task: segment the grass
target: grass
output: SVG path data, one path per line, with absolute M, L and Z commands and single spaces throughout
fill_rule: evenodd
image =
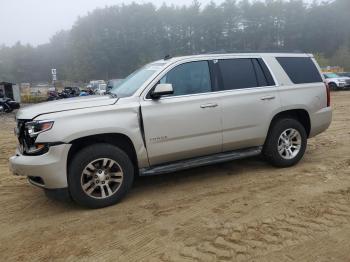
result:
M 42 102 L 47 101 L 47 96 L 31 96 L 23 95 L 25 96 L 21 96 L 21 102 L 24 103 L 38 103 Z

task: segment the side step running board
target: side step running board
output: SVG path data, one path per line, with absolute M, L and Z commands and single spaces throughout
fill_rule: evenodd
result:
M 139 170 L 141 176 L 146 176 L 162 174 L 169 173 L 201 166 L 224 162 L 248 157 L 255 156 L 260 154 L 262 150 L 262 146 L 258 146 L 260 147 L 255 147 L 227 152 L 212 155 L 208 156 L 204 156 L 191 159 L 183 160 L 161 165 L 155 166 L 151 168 L 143 168 Z

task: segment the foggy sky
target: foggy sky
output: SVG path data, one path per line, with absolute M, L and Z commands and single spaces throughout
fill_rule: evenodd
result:
M 0 8 L 1 12 L 0 19 L 0 44 L 11 45 L 19 41 L 23 44 L 28 44 L 36 45 L 46 43 L 54 33 L 63 29 L 70 29 L 78 17 L 85 15 L 96 8 L 119 4 L 123 3 L 128 4 L 132 2 L 143 3 L 151 2 L 159 7 L 165 0 L 88 0 L 0 0 Z M 191 4 L 193 0 L 167 0 L 166 3 L 173 3 L 177 5 Z M 199 0 L 204 5 L 210 2 L 210 0 Z M 215 0 L 218 4 L 223 0 Z

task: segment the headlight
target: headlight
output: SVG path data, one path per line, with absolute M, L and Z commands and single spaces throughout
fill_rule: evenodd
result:
M 37 136 L 41 133 L 45 132 L 49 130 L 53 127 L 54 121 L 48 120 L 44 120 L 40 121 L 26 122 L 25 127 L 28 133 L 28 134 L 31 138 L 35 138 Z
M 24 154 L 33 155 L 38 155 L 43 154 L 48 151 L 49 146 L 46 144 L 40 143 L 36 143 L 36 139 L 39 134 L 45 132 L 49 130 L 53 127 L 54 121 L 48 120 L 43 120 L 39 121 L 25 122 L 24 131 L 23 135 L 19 134 L 20 146 L 20 151 L 24 153 Z

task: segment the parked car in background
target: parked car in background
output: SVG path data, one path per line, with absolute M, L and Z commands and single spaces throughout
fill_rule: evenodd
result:
M 0 98 L 0 112 L 10 113 L 11 112 L 16 109 L 18 109 L 20 108 L 20 104 L 12 99 L 7 97 L 3 97 L 5 96 L 1 97 Z
M 98 88 L 99 85 L 101 84 L 105 84 L 107 83 L 103 80 L 92 80 L 92 82 L 91 80 L 87 86 L 87 88 L 95 89 Z
M 60 99 L 68 98 L 80 96 L 81 91 L 80 90 L 78 87 L 65 87 L 62 92 L 58 92 L 55 90 L 48 91 L 48 96 L 47 101 L 59 100 Z
M 103 95 L 105 94 L 107 89 L 107 85 L 105 81 L 103 80 L 92 80 L 87 86 L 88 89 L 92 89 L 94 93 L 94 94 L 99 95 Z
M 97 95 L 102 95 L 106 94 L 107 90 L 107 84 L 99 84 L 97 88 L 95 90 L 94 88 L 94 93 Z
M 350 88 L 350 77 L 342 76 L 339 75 L 335 73 L 324 73 L 325 82 L 327 83 L 331 90 L 343 90 L 348 88 L 349 86 Z
M 72 97 L 79 96 L 81 91 L 80 91 L 79 87 L 65 87 L 63 91 L 62 92 L 67 94 L 68 97 Z
M 94 95 L 94 93 L 92 89 L 90 88 L 85 88 L 87 89 L 82 89 L 79 96 L 85 96 Z
M 112 90 L 114 88 L 116 88 L 122 83 L 123 79 L 112 79 L 108 81 L 107 84 L 107 93 L 111 92 L 109 91 Z
M 61 99 L 61 97 L 60 97 L 58 92 L 55 90 L 49 90 L 48 92 L 48 96 L 47 101 L 51 101 L 59 99 Z
M 27 176 L 31 183 L 44 189 L 71 197 L 79 204 L 92 208 L 103 207 L 117 203 L 128 191 L 132 185 L 135 173 L 143 176 L 174 172 L 179 170 L 262 154 L 273 165 L 279 167 L 289 167 L 298 163 L 305 153 L 308 139 L 322 133 L 329 127 L 332 117 L 329 87 L 325 84 L 316 61 L 311 54 L 264 53 L 242 54 L 235 53 L 189 56 L 164 59 L 148 64 L 125 79 L 121 85 L 112 90 L 109 96 L 91 96 L 75 98 L 65 102 L 58 101 L 45 103 L 24 108 L 18 112 L 16 133 L 19 143 L 16 153 L 10 160 L 10 167 L 15 175 Z
M 340 73 L 336 73 L 340 76 L 343 77 L 350 77 L 350 72 L 344 72 Z

